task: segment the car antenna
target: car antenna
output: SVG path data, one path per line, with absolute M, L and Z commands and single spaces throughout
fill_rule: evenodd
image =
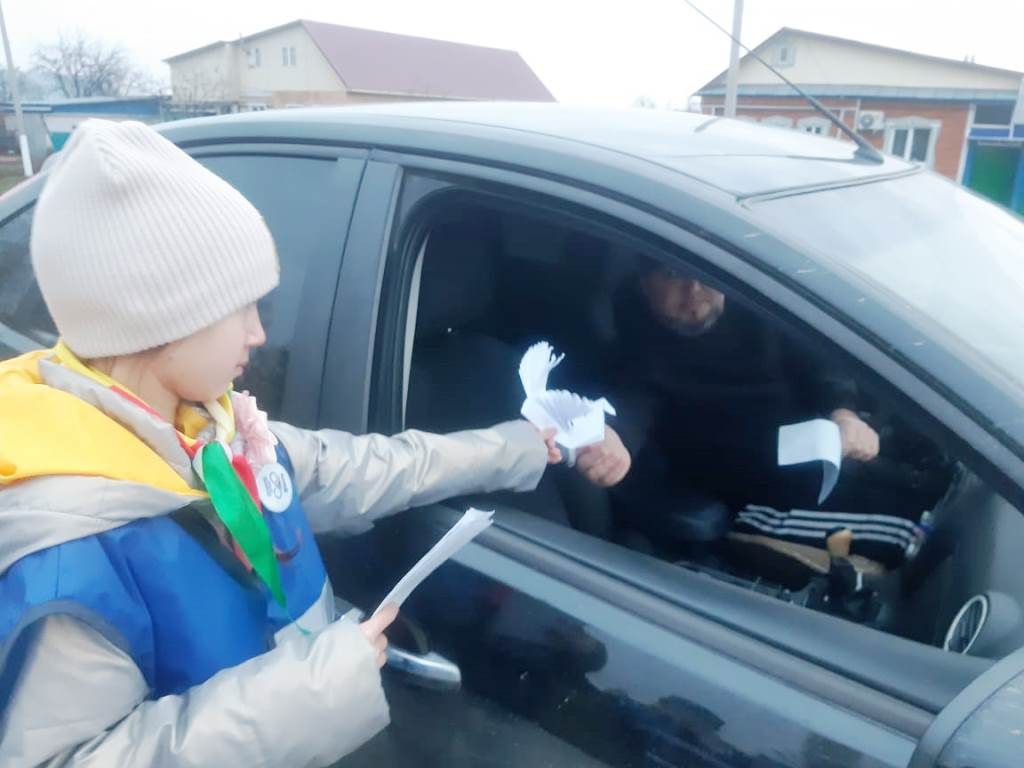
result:
M 682 0 L 690 7 L 728 37 L 748 54 L 761 64 L 810 103 L 813 108 L 823 116 L 843 134 L 852 140 L 858 147 L 855 153 L 856 157 L 876 163 L 884 163 L 884 156 L 861 135 L 855 130 L 846 125 L 836 114 L 824 106 L 816 99 L 787 78 L 755 52 L 746 46 L 738 39 L 690 0 Z

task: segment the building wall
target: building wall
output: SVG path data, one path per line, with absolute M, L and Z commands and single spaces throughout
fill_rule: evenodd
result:
M 920 118 L 938 121 L 940 125 L 934 151 L 934 170 L 954 180 L 958 180 L 962 154 L 965 149 L 965 140 L 970 112 L 970 103 L 919 102 L 901 102 L 871 101 L 865 100 L 861 108 L 885 111 L 886 122 L 903 118 Z M 881 149 L 883 136 L 880 131 L 877 136 L 872 136 L 873 143 Z
M 241 74 L 241 95 L 243 100 L 259 100 L 262 96 L 273 101 L 275 92 L 307 92 L 325 94 L 344 93 L 344 86 L 337 74 L 301 25 L 293 25 L 277 31 L 247 39 L 241 44 L 236 46 L 236 54 Z M 282 56 L 282 48 L 293 48 L 296 54 L 295 65 L 285 65 Z M 255 52 L 258 48 L 260 64 L 255 67 Z
M 824 106 L 837 113 L 848 126 L 854 126 L 858 111 L 875 110 L 884 112 L 886 124 L 917 118 L 926 121 L 937 121 L 939 126 L 934 148 L 933 169 L 954 180 L 958 180 L 970 113 L 970 103 L 929 101 L 854 99 L 820 99 Z M 740 96 L 737 105 L 737 117 L 763 122 L 780 117 L 789 119 L 796 128 L 801 120 L 818 117 L 818 113 L 801 98 L 745 97 Z M 709 114 L 721 113 L 724 100 L 719 97 L 705 97 L 702 101 L 702 111 Z M 884 149 L 885 131 L 870 131 L 864 133 L 865 138 L 879 149 Z M 842 138 L 837 129 L 830 126 L 825 135 Z
M 1020 76 L 989 71 L 981 67 L 966 67 L 959 63 L 918 57 L 899 51 L 880 50 L 849 42 L 824 39 L 792 33 L 781 37 L 758 54 L 797 84 L 850 84 L 897 87 L 989 89 L 998 90 L 1016 90 L 1020 84 Z M 748 57 L 740 63 L 739 84 L 778 84 L 782 81 L 759 63 Z M 780 66 L 779 48 L 790 47 L 792 64 Z
M 208 48 L 194 54 L 176 59 L 170 63 L 172 96 L 173 101 L 179 104 L 189 104 L 213 102 L 237 102 L 240 97 L 240 86 L 237 54 L 233 44 L 227 43 L 221 46 Z
M 151 111 L 134 113 L 126 112 L 113 113 L 109 111 L 95 111 L 83 109 L 79 112 L 52 112 L 44 114 L 44 121 L 52 142 L 54 150 L 60 150 L 75 129 L 83 122 L 89 119 L 96 118 L 119 121 L 131 120 L 148 123 L 156 123 L 161 121 L 163 115 Z
M 345 90 L 342 82 L 319 49 L 301 25 L 294 25 L 277 31 L 203 50 L 170 62 L 173 101 L 179 104 L 216 103 L 281 107 L 299 105 L 343 103 Z M 295 49 L 295 65 L 284 62 L 282 49 Z M 259 65 L 256 64 L 255 50 L 259 50 Z
M 415 96 L 381 94 L 359 93 L 348 93 L 346 102 L 352 104 L 367 104 L 384 103 L 407 102 L 438 101 L 443 99 Z

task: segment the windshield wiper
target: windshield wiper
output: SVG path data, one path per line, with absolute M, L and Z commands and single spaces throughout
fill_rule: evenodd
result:
M 730 32 L 719 24 L 690 0 L 682 0 L 690 7 L 729 38 L 747 53 L 790 87 L 842 133 L 849 138 L 858 146 L 854 154 L 856 158 L 879 164 L 884 163 L 884 156 L 862 136 L 855 130 L 846 125 L 837 115 L 782 74 L 774 67 L 745 45 Z

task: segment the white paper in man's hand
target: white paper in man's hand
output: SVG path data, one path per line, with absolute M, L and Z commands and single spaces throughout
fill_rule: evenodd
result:
M 547 390 L 549 373 L 564 359 L 564 355 L 556 356 L 550 344 L 546 342 L 539 342 L 528 349 L 521 360 L 519 373 L 526 397 L 521 409 L 521 415 L 540 429 L 555 428 L 555 441 L 567 452 L 567 462 L 571 467 L 575 462 L 578 451 L 587 446 L 603 441 L 605 434 L 605 415 L 615 415 L 615 410 L 605 398 L 589 400 L 567 390 Z
M 808 421 L 780 427 L 778 437 L 778 466 L 786 466 L 818 461 L 822 462 L 822 483 L 818 499 L 819 505 L 830 495 L 835 486 L 841 469 L 842 453 L 842 445 L 839 427 L 835 422 L 827 419 L 816 419 Z
M 436 569 L 492 523 L 493 511 L 482 511 L 471 507 L 460 519 L 407 573 L 381 602 L 374 612 L 374 616 L 386 605 L 392 603 L 400 607 L 413 591 Z

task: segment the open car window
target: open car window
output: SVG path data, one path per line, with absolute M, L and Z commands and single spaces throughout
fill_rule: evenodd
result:
M 416 229 L 430 236 L 414 245 L 422 257 L 405 411 L 406 426 L 438 431 L 484 426 L 517 417 L 524 396 L 516 372 L 520 357 L 532 342 L 547 340 L 567 358 L 552 374 L 552 383 L 590 397 L 608 396 L 619 411 L 610 423 L 630 449 L 634 466 L 624 483 L 611 489 L 597 488 L 568 466 L 555 467 L 531 494 L 495 494 L 482 501 L 511 507 L 674 565 L 788 603 L 937 648 L 996 659 L 1024 640 L 1024 625 L 988 636 L 982 628 L 971 643 L 946 638 L 975 633 L 976 625 L 958 626 L 962 606 L 979 595 L 1009 618 L 1024 599 L 1024 585 L 1012 572 L 1012 558 L 983 551 L 994 533 L 1019 542 L 1024 535 L 1019 513 L 988 489 L 942 445 L 918 430 L 916 417 L 812 331 L 782 325 L 745 292 L 704 277 L 694 256 L 636 240 L 630 233 L 510 199 L 460 192 L 424 211 Z M 819 462 L 779 469 L 777 456 L 779 426 L 831 418 L 841 409 L 876 437 L 879 450 L 869 460 L 847 457 L 835 488 L 821 501 L 822 466 Z M 719 319 L 698 332 L 667 317 L 681 296 L 655 296 L 659 278 L 665 292 L 691 290 L 696 281 L 723 306 Z M 985 500 L 971 527 L 963 521 L 976 492 Z M 951 574 L 962 571 L 971 577 L 950 582 Z

